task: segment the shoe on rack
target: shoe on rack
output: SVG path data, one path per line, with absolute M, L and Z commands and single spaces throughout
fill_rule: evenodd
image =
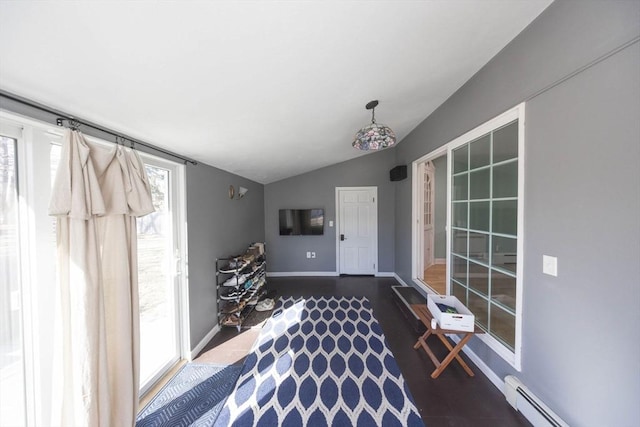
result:
M 244 261 L 241 259 L 237 257 L 229 261 L 229 268 L 235 269 L 241 267 L 243 264 L 244 266 Z
M 260 312 L 272 310 L 274 308 L 275 304 L 274 300 L 268 298 L 261 301 L 256 305 L 255 310 Z
M 223 273 L 233 273 L 238 271 L 242 269 L 248 265 L 243 259 L 239 258 L 234 258 L 228 262 L 226 266 L 220 268 L 219 271 Z
M 233 290 L 232 291 L 224 295 L 220 295 L 220 299 L 227 301 L 236 300 L 241 297 L 244 293 L 243 291 Z
M 240 311 L 240 304 L 227 302 L 221 309 L 221 313 L 226 314 L 231 314 Z
M 240 323 L 241 319 L 238 317 L 234 315 L 230 315 L 225 318 L 222 323 L 223 326 L 236 326 L 240 325 Z
M 239 275 L 241 276 L 235 276 L 231 277 L 224 282 L 223 285 L 229 287 L 236 286 L 244 284 L 248 276 L 244 275 Z
M 247 300 L 247 305 L 256 306 L 258 304 L 259 300 L 260 299 L 256 296 L 255 296 L 248 301 Z
M 264 283 L 264 281 L 263 279 L 259 279 L 254 281 L 253 281 L 252 285 L 249 289 L 253 291 L 260 289 Z
M 252 266 L 252 271 L 255 272 L 259 270 L 264 266 L 265 262 L 263 260 L 262 262 L 256 263 Z
M 255 279 L 252 281 L 252 285 L 248 289 L 252 291 L 256 291 L 263 287 L 264 284 L 266 283 L 264 278 L 258 278 L 260 279 Z

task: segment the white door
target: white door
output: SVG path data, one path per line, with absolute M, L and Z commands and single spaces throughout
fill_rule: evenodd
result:
M 424 244 L 424 270 L 425 270 L 434 264 L 434 172 L 435 170 L 432 162 L 430 160 L 425 166 L 424 171 L 423 194 L 423 222 Z
M 339 274 L 369 275 L 377 273 L 377 187 L 360 187 L 356 188 L 337 188 L 338 212 L 338 242 Z

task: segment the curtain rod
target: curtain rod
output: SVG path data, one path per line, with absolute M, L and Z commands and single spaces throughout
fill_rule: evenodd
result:
M 58 116 L 56 120 L 56 125 L 63 126 L 64 119 L 70 124 L 72 128 L 81 125 L 94 129 L 113 136 L 116 138 L 116 143 L 120 140 L 128 140 L 134 145 L 140 145 L 181 160 L 189 164 L 198 165 L 197 161 L 191 159 L 142 141 L 130 137 L 121 133 L 117 133 L 113 131 L 88 121 L 83 120 L 68 114 L 44 105 L 35 102 L 4 90 L 0 89 L 0 96 L 17 102 L 30 107 Z

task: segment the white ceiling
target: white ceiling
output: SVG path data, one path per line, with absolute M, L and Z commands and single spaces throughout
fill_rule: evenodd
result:
M 34 2 L 0 0 L 0 88 L 264 184 L 364 155 L 350 146 L 355 132 L 370 121 L 370 114 L 363 106 L 372 99 L 380 99 L 376 120 L 391 127 L 401 140 L 483 66 L 550 4 L 552 0 L 392 1 L 77 1 Z

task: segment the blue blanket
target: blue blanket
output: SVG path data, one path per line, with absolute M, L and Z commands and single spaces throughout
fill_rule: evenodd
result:
M 286 298 L 281 300 L 273 315 L 265 325 L 245 362 L 239 379 L 216 421 L 217 426 L 423 426 L 420 416 L 379 324 L 374 317 L 370 304 L 366 298 Z

